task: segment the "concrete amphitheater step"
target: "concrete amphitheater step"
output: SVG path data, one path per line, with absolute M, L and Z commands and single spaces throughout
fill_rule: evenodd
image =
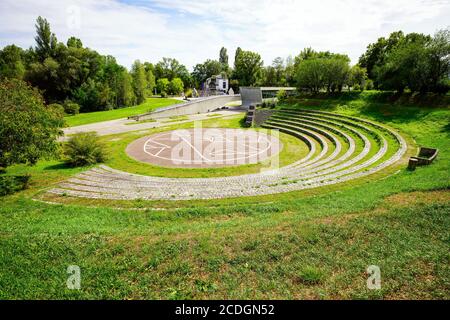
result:
M 327 169 L 327 168 L 332 168 L 326 171 L 327 173 L 339 170 L 349 166 L 359 161 L 365 157 L 368 153 L 370 149 L 371 144 L 368 140 L 364 142 L 364 147 L 361 153 L 355 156 L 354 156 L 355 151 L 356 145 L 355 141 L 349 136 L 345 133 L 341 131 L 340 134 L 345 137 L 349 146 L 346 152 L 338 158 L 328 162 L 320 167 L 321 168 L 316 168 L 317 171 Z M 352 159 L 348 161 L 344 161 L 350 158 Z M 292 123 L 294 122 L 288 121 L 284 121 L 287 122 Z M 351 158 L 353 156 L 355 157 Z
M 401 136 L 397 133 L 379 124 L 367 120 L 324 112 L 305 110 L 282 109 L 274 114 L 262 127 L 272 129 L 277 129 L 304 141 L 310 150 L 307 156 L 270 174 L 262 173 L 220 178 L 170 178 L 143 176 L 127 173 L 104 166 L 92 169 L 77 175 L 49 191 L 55 194 L 97 199 L 126 200 L 140 199 L 155 200 L 173 200 L 206 199 L 262 195 L 299 190 L 343 182 L 377 172 L 397 161 L 406 152 L 406 144 Z M 390 135 L 398 141 L 398 149 L 392 157 L 384 159 L 389 146 L 385 135 Z M 376 145 L 370 142 L 369 135 L 378 142 Z M 363 148 L 361 152 L 355 152 L 357 145 Z M 377 153 L 369 157 L 370 150 Z

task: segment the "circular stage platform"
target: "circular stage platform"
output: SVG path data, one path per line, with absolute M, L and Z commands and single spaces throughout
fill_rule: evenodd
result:
M 261 162 L 279 153 L 282 149 L 282 145 L 280 141 L 276 136 L 262 132 L 253 130 L 231 129 L 187 129 L 164 132 L 141 138 L 128 145 L 126 152 L 129 156 L 139 161 L 166 167 L 189 168 L 200 168 L 232 166 L 254 164 Z

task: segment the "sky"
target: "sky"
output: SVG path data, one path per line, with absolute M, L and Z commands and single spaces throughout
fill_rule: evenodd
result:
M 382 36 L 388 36 L 392 31 L 417 32 L 431 34 L 450 25 L 450 0 L 260 0 L 60 0 L 0 0 L 0 47 L 13 43 L 24 48 L 34 46 L 35 20 L 40 15 L 47 18 L 59 41 L 66 42 L 71 35 L 81 39 L 84 45 L 101 53 L 115 56 L 119 63 L 129 68 L 135 59 L 156 63 L 163 57 L 174 57 L 189 68 L 208 59 L 218 59 L 221 46 L 227 47 L 231 65 L 237 48 L 259 52 L 267 66 L 277 57 L 295 56 L 305 47 L 348 54 L 354 65 L 368 45 Z

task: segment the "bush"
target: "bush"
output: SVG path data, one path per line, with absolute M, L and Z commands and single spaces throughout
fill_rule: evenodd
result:
M 106 160 L 107 156 L 105 146 L 100 142 L 96 133 L 78 133 L 70 138 L 70 139 L 64 146 L 64 152 L 65 160 L 69 165 L 77 167 L 82 166 L 90 165 L 103 162 Z
M 161 95 L 164 93 L 167 95 L 168 90 L 169 92 L 169 87 L 170 81 L 166 78 L 160 78 L 162 79 L 158 79 L 157 84 L 156 83 L 157 90 Z
M 31 176 L 29 175 L 25 175 L 21 176 L 0 176 L 0 196 L 5 196 L 28 188 L 29 182 Z
M 374 84 L 372 80 L 370 79 L 369 78 L 366 82 L 365 87 L 366 90 L 373 90 L 374 88 Z
M 80 107 L 78 104 L 71 101 L 70 100 L 66 100 L 64 103 L 64 111 L 65 113 L 70 115 L 74 115 L 79 113 Z
M 178 95 L 182 93 L 184 90 L 184 86 L 183 81 L 179 78 L 174 78 L 169 84 L 169 90 L 170 94 L 174 95 Z
M 283 102 L 286 100 L 287 96 L 287 94 L 285 90 L 279 90 L 277 93 L 276 97 L 277 97 L 278 102 L 282 103 Z
M 64 107 L 61 104 L 55 103 L 51 104 L 50 103 L 47 107 L 58 113 L 63 114 L 65 113 Z
M 185 97 L 188 98 L 192 98 L 193 96 L 193 90 L 191 89 L 187 89 L 185 93 Z
M 163 91 L 163 92 L 160 93 L 161 98 L 166 98 L 167 97 L 167 93 Z

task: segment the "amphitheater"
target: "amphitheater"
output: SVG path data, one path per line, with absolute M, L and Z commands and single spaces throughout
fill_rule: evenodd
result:
M 379 123 L 363 119 L 322 111 L 285 108 L 274 112 L 260 127 L 274 129 L 302 140 L 308 146 L 309 154 L 295 162 L 275 170 L 245 175 L 213 178 L 169 178 L 138 175 L 120 171 L 103 165 L 81 173 L 48 191 L 53 194 L 94 199 L 129 200 L 181 200 L 230 198 L 274 194 L 307 189 L 336 184 L 370 175 L 383 170 L 399 161 L 406 152 L 407 145 L 404 139 L 395 131 Z

